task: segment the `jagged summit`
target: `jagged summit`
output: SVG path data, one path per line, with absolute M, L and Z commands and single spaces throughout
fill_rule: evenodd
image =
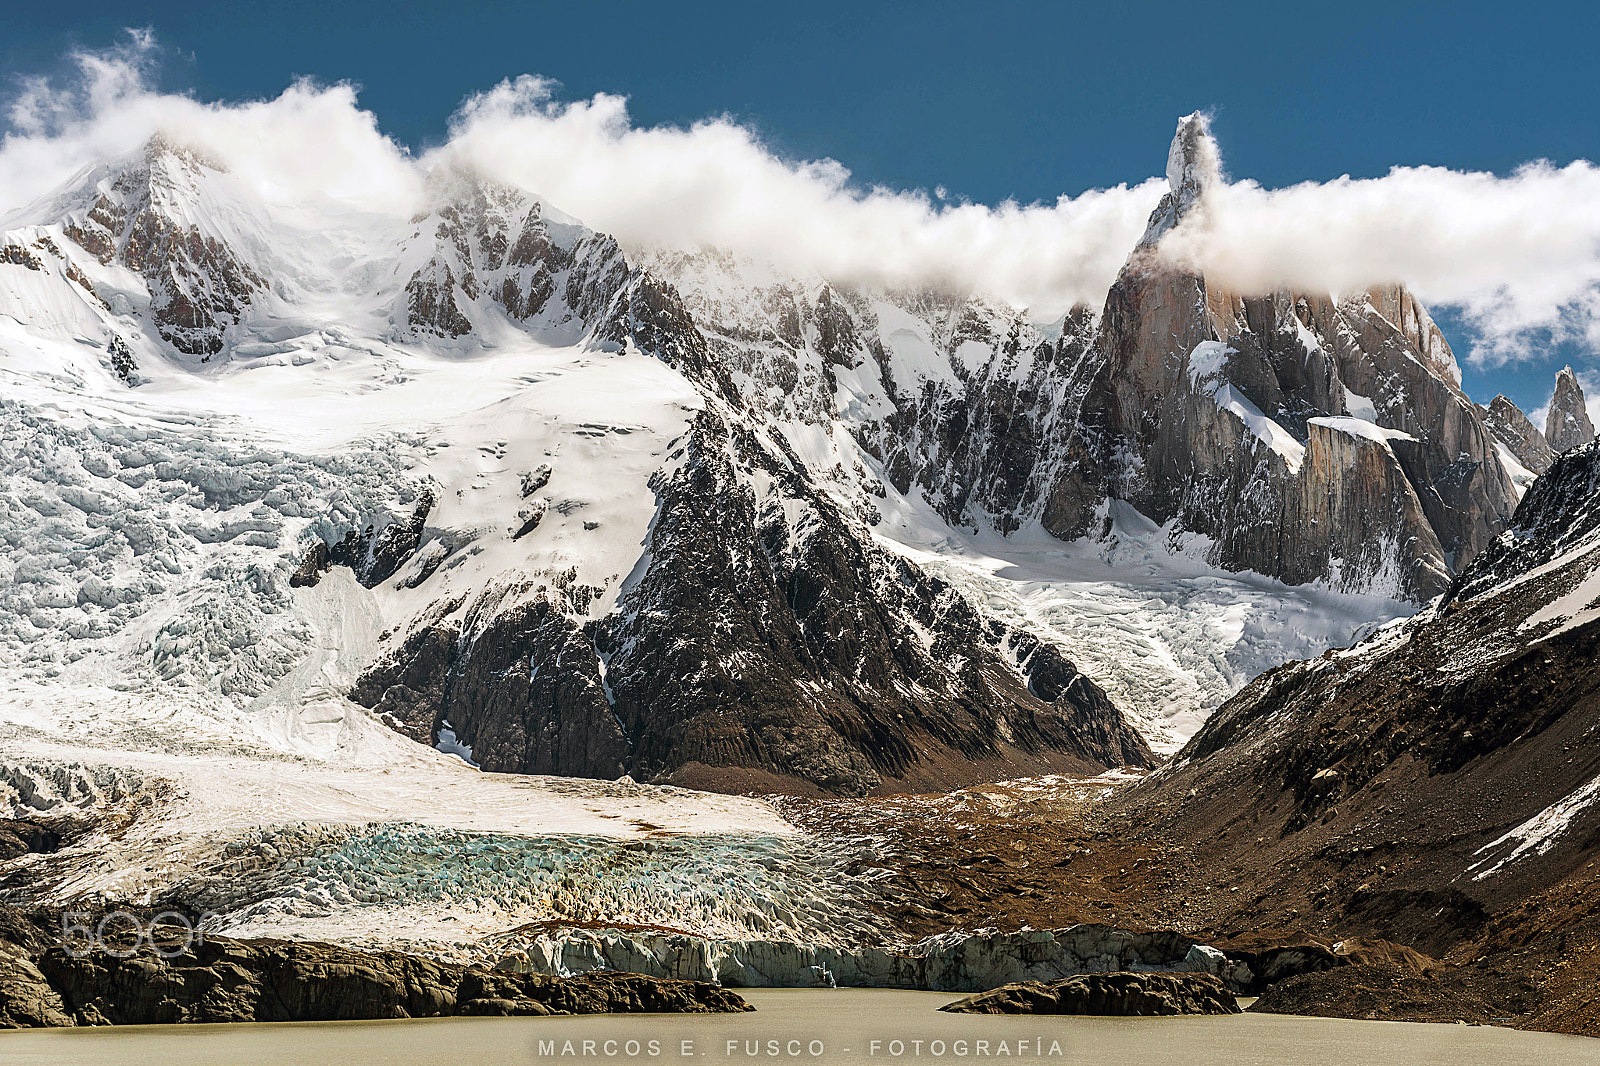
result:
M 1185 219 L 1196 205 L 1202 203 L 1207 192 L 1221 181 L 1220 153 L 1210 128 L 1209 116 L 1197 111 L 1180 119 L 1169 149 L 1166 170 L 1169 190 L 1152 215 L 1139 246 L 1153 245 Z
M 159 337 L 179 354 L 207 361 L 224 349 L 226 332 L 241 321 L 252 302 L 269 287 L 270 264 L 264 260 L 269 242 L 259 233 L 260 212 L 222 164 L 159 132 L 137 151 L 86 172 L 24 215 L 25 222 L 72 242 L 102 267 L 127 270 L 144 282 L 141 290 L 128 287 L 126 276 L 105 275 L 83 260 L 74 265 L 100 275 L 96 284 L 83 290 L 92 301 L 99 299 L 115 314 L 134 307 L 146 309 Z
M 1495 537 L 1513 510 L 1519 491 L 1484 424 L 1485 413 L 1461 393 L 1459 369 L 1438 326 L 1403 284 L 1382 285 L 1336 298 L 1310 291 L 1237 292 L 1184 259 L 1164 255 L 1157 245 L 1180 222 L 1189 226 L 1220 178 L 1219 158 L 1205 115 L 1197 113 L 1181 119 L 1168 156 L 1169 190 L 1110 293 L 1095 342 L 1100 358 L 1084 404 L 1088 460 L 1077 467 L 1078 488 L 1045 519 L 1051 531 L 1068 538 L 1093 531 L 1097 497 L 1125 501 L 1157 524 L 1206 537 L 1211 558 L 1230 569 L 1269 573 L 1294 583 L 1328 581 L 1344 588 L 1387 588 L 1403 598 L 1426 600 L 1443 591 L 1453 572 Z
M 1180 119 L 1169 151 L 1166 174 L 1172 192 L 1191 203 L 1220 180 L 1220 154 L 1210 128 L 1209 116 L 1198 111 Z
M 1547 417 L 1544 435 L 1550 446 L 1557 454 L 1587 444 L 1595 439 L 1595 430 L 1588 414 L 1583 391 L 1571 366 L 1567 365 L 1558 374 Z
M 1527 472 L 1522 478 L 1526 480 L 1532 475 L 1540 475 L 1548 470 L 1555 454 L 1548 444 L 1544 435 L 1513 401 L 1501 394 L 1495 397 L 1486 410 L 1484 422 L 1499 443 L 1504 446 Z

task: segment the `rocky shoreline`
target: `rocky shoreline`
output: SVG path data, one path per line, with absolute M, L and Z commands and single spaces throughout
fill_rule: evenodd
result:
M 731 988 L 884 988 L 973 993 L 944 1009 L 958 1012 L 1153 1015 L 1238 1012 L 1233 996 L 1283 987 L 1289 992 L 1263 997 L 1261 1011 L 1355 1017 L 1351 1012 L 1323 1011 L 1317 988 L 1344 989 L 1347 975 L 1404 982 L 1415 1000 L 1441 968 L 1429 958 L 1387 942 L 1362 940 L 1333 945 L 1302 933 L 1263 933 L 1209 945 L 1170 930 L 1130 930 L 1090 923 L 1059 929 L 943 934 L 896 948 L 720 940 L 649 927 L 528 926 L 484 941 L 485 961 L 465 965 L 397 951 L 364 951 L 327 943 L 206 936 L 189 943 L 160 931 L 143 944 L 113 940 L 79 957 L 52 937 L 50 915 L 0 906 L 0 1028 L 246 1021 L 362 1020 L 478 1015 L 529 1016 L 611 1013 L 713 1013 L 752 1010 Z
M 904 946 L 808 944 L 760 940 L 725 940 L 649 928 L 528 927 L 491 939 L 499 953 L 494 967 L 515 972 L 555 975 L 617 970 L 670 978 L 713 982 L 730 987 L 865 987 L 977 993 L 1020 981 L 1051 981 L 1083 973 L 1129 972 L 1200 973 L 1246 988 L 1255 978 L 1248 966 L 1189 937 L 1167 930 L 1126 930 L 1096 923 L 1050 930 L 954 932 L 928 937 Z
M 1217 978 L 1203 974 L 1115 973 L 1077 975 L 1050 982 L 1018 982 L 964 998 L 939 1009 L 951 1013 L 1023 1015 L 1081 1015 L 1151 1017 L 1186 1015 L 1224 1015 L 1241 1013 L 1237 1001 Z
M 40 948 L 39 931 L 11 911 L 0 944 L 0 1028 L 201 1023 L 398 1019 L 456 1016 L 541 1016 L 619 1013 L 727 1013 L 753 1010 L 738 994 L 710 983 L 611 971 L 562 977 L 457 965 L 397 951 L 366 952 L 325 943 L 207 937 L 193 942 L 158 936 L 154 943 L 112 942 L 79 958 L 59 944 Z

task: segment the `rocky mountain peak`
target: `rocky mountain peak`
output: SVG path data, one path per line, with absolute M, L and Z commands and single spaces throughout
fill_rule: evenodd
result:
M 1600 542 L 1600 446 L 1592 442 L 1555 456 L 1546 474 L 1535 481 L 1521 501 L 1507 530 L 1459 574 L 1447 599 L 1472 598 L 1504 586 L 1587 548 L 1591 556 Z M 1541 579 L 1541 586 L 1555 583 Z
M 223 349 L 226 332 L 240 321 L 254 298 L 268 287 L 264 269 L 247 250 L 261 242 L 242 240 L 233 225 L 251 214 L 238 203 L 239 190 L 221 165 L 200 152 L 158 133 L 131 157 L 92 172 L 52 204 L 38 221 L 52 226 L 103 264 L 119 264 L 143 278 L 147 290 L 150 319 L 160 337 L 176 352 L 206 361 Z
M 1140 245 L 1153 245 L 1185 218 L 1188 213 L 1221 178 L 1220 152 L 1211 133 L 1208 116 L 1198 111 L 1181 118 L 1169 149 L 1166 171 L 1169 189 L 1154 213 Z
M 1545 437 L 1550 447 L 1558 453 L 1587 444 L 1595 439 L 1595 430 L 1587 411 L 1584 393 L 1570 364 L 1558 374 L 1546 421 Z
M 1484 422 L 1497 440 L 1510 450 L 1519 463 L 1534 474 L 1544 474 L 1549 468 L 1555 455 L 1543 434 L 1532 423 L 1516 404 L 1502 394 L 1495 397 L 1488 407 Z
M 228 173 L 227 166 L 197 147 L 180 142 L 167 133 L 158 131 L 141 148 L 139 154 L 145 168 L 152 173 L 165 174 L 203 169 L 221 173 Z
M 1166 174 L 1172 192 L 1189 201 L 1199 197 L 1220 178 L 1220 157 L 1215 140 L 1211 133 L 1208 116 L 1198 111 L 1180 119 L 1169 151 Z

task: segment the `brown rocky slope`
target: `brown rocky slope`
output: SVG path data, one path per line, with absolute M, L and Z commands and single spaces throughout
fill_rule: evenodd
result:
M 1600 1017 L 1589 997 L 1600 939 L 1600 806 L 1594 802 L 1600 769 L 1600 627 L 1593 576 L 1600 564 L 1600 449 L 1590 446 L 1561 456 L 1521 503 L 1511 528 L 1468 567 L 1439 605 L 1354 647 L 1270 671 L 1229 701 L 1167 766 L 1108 801 L 1106 827 L 1132 841 L 1183 841 L 1185 913 L 1217 929 L 1296 926 L 1340 936 L 1365 934 L 1389 938 L 1436 956 L 1453 967 L 1441 984 L 1484 999 L 1496 1014 L 1535 1027 L 1600 1033 Z

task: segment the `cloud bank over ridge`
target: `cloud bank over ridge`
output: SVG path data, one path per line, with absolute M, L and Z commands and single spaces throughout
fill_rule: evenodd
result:
M 988 293 L 1050 319 L 1077 302 L 1099 304 L 1167 185 L 1158 177 L 1033 205 L 948 203 L 922 192 L 860 187 L 834 160 L 794 161 L 773 153 L 752 130 L 723 115 L 682 127 L 636 127 L 621 96 L 562 102 L 552 82 L 527 74 L 463 101 L 443 145 L 417 156 L 382 133 L 377 117 L 360 107 L 354 87 L 297 81 L 272 100 L 208 103 L 150 87 L 161 48 L 148 31 L 131 31 L 115 49 L 72 54 L 69 78 L 17 78 L 9 96 L 0 155 L 0 217 L 12 214 L 94 164 L 135 150 L 157 131 L 219 159 L 267 201 L 308 202 L 329 208 L 408 218 L 423 205 L 426 173 L 444 163 L 463 165 L 540 194 L 563 210 L 633 246 L 714 247 L 838 281 L 894 285 L 934 284 Z M 1202 224 L 1184 224 L 1167 236 L 1162 249 L 1242 292 L 1280 287 L 1341 293 L 1388 280 L 1404 280 L 1429 304 L 1455 306 L 1480 336 L 1471 359 L 1489 366 L 1535 354 L 1548 339 L 1575 340 L 1600 350 L 1600 167 L 1582 160 L 1563 167 L 1533 161 L 1507 176 L 1425 167 L 1396 168 L 1385 176 L 1267 189 L 1245 179 L 1212 186 Z

